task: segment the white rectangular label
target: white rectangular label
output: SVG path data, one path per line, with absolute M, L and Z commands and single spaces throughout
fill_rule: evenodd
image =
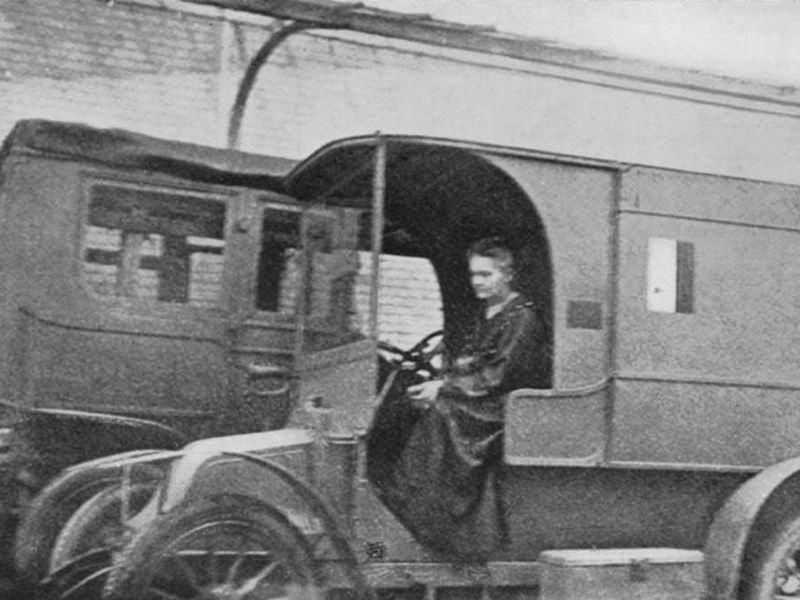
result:
M 664 312 L 676 312 L 677 285 L 677 240 L 661 238 L 649 238 L 648 250 L 647 293 L 647 307 L 649 311 Z

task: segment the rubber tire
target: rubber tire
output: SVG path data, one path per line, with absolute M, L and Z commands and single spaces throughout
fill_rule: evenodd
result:
M 739 600 L 775 600 L 775 583 L 779 568 L 786 556 L 800 553 L 800 509 L 794 509 L 781 518 L 772 523 L 767 530 L 756 533 L 748 543 L 748 548 L 743 567 L 740 581 Z
M 256 532 L 278 554 L 282 556 L 303 589 L 302 600 L 321 600 L 325 595 L 320 583 L 318 567 L 313 558 L 313 551 L 300 530 L 283 514 L 277 510 L 253 499 L 241 496 L 226 495 L 200 501 L 176 508 L 153 521 L 136 536 L 120 555 L 116 565 L 107 579 L 103 596 L 104 600 L 142 600 L 146 595 L 150 580 L 156 572 L 163 553 L 168 550 L 170 543 L 198 527 L 217 521 L 230 521 L 247 526 L 251 532 Z
M 121 478 L 121 470 L 115 466 L 74 472 L 68 471 L 58 477 L 39 492 L 23 515 L 15 535 L 14 546 L 14 564 L 17 576 L 21 583 L 31 587 L 38 585 L 47 575 L 52 549 L 61 530 L 73 514 L 85 502 L 100 492 L 118 483 Z M 155 477 L 153 469 L 136 469 L 132 475 L 133 481 L 150 480 Z

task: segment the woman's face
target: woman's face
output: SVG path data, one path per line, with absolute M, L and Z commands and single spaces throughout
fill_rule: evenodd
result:
M 512 292 L 511 285 L 512 276 L 509 270 L 500 268 L 495 259 L 478 255 L 472 255 L 469 260 L 470 280 L 475 294 L 479 299 L 487 301 L 489 305 L 504 302 Z

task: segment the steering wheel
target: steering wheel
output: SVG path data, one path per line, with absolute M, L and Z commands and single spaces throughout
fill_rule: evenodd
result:
M 389 361 L 396 367 L 406 368 L 404 363 L 408 363 L 408 370 L 412 370 L 417 373 L 426 371 L 432 378 L 439 374 L 440 369 L 435 366 L 432 361 L 443 353 L 444 348 L 443 341 L 443 330 L 437 330 L 424 337 L 408 350 L 404 350 L 388 342 L 378 341 L 378 349 L 394 356 Z

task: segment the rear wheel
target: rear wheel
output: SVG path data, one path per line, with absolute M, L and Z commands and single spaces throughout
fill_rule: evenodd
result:
M 757 535 L 750 543 L 748 554 L 743 570 L 740 587 L 740 600 L 800 600 L 800 510 L 795 510 L 776 522 L 769 530 Z
M 318 580 L 312 549 L 300 531 L 281 513 L 250 499 L 237 496 L 226 496 L 179 508 L 155 520 L 133 540 L 119 558 L 107 581 L 104 597 L 119 600 L 176 600 L 203 599 L 250 600 L 272 598 L 290 598 L 294 600 L 317 600 L 325 597 Z

